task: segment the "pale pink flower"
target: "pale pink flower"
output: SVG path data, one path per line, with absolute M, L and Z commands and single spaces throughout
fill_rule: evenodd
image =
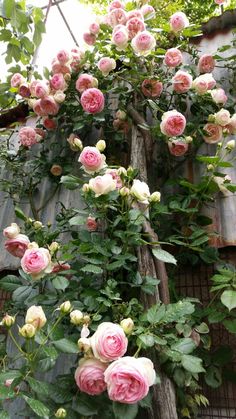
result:
M 127 29 L 124 25 L 118 25 L 118 26 L 114 28 L 112 36 L 112 43 L 116 45 L 117 49 L 121 51 L 121 50 L 125 50 L 127 47 L 129 37 Z
M 92 75 L 88 74 L 81 74 L 78 78 L 76 82 L 76 90 L 80 92 L 81 93 L 83 93 L 86 89 L 90 88 L 95 87 L 96 84 L 96 80 Z
M 161 94 L 163 90 L 163 83 L 155 79 L 144 79 L 141 86 L 142 93 L 147 97 L 159 97 Z
M 60 50 L 57 54 L 57 60 L 62 64 L 64 64 L 68 62 L 70 58 L 70 55 L 68 51 L 64 50 Z
M 175 156 L 183 156 L 188 151 L 189 145 L 189 144 L 185 142 L 186 141 L 179 139 L 175 139 L 177 140 L 168 141 L 168 146 L 170 153 L 171 154 Z
M 215 4 L 220 5 L 222 5 L 228 1 L 226 0 L 214 0 Z
M 236 134 L 236 114 L 235 114 L 231 117 L 230 122 L 225 128 L 227 128 L 230 134 Z
M 33 145 L 37 143 L 38 141 L 37 135 L 34 129 L 30 127 L 24 127 L 20 129 L 19 134 L 19 138 L 20 144 L 24 146 L 29 148 Z
M 183 57 L 181 51 L 177 48 L 171 48 L 166 51 L 164 59 L 164 64 L 165 64 L 169 67 L 175 67 L 180 65 L 183 61 Z
M 231 119 L 230 114 L 228 110 L 222 108 L 221 110 L 217 112 L 214 116 L 215 116 L 215 123 L 223 127 L 229 124 Z
M 22 234 L 18 234 L 17 236 L 13 238 L 6 241 L 5 244 L 5 249 L 11 254 L 16 257 L 20 257 L 21 258 L 24 254 L 30 242 L 29 238 L 26 235 Z
M 107 169 L 105 173 L 111 175 L 114 181 L 115 179 L 116 183 L 116 189 L 120 189 L 123 186 L 122 181 L 118 173 L 117 169 Z
M 27 310 L 25 319 L 25 323 L 30 324 L 32 324 L 36 329 L 40 329 L 45 325 L 47 320 L 44 312 L 41 306 L 37 306 L 33 305 Z
M 198 63 L 198 69 L 200 73 L 210 73 L 214 70 L 215 66 L 215 60 L 212 55 L 208 54 L 205 54 L 201 56 Z
M 91 23 L 89 26 L 89 29 L 90 33 L 95 34 L 93 35 L 97 35 L 99 33 L 100 29 L 100 25 L 98 23 L 94 22 L 95 23 Z
M 147 31 L 144 31 L 139 33 L 132 39 L 131 44 L 131 45 L 133 49 L 138 55 L 142 55 L 146 56 L 147 55 L 154 49 L 156 45 L 156 41 L 154 37 L 151 33 Z
M 106 369 L 107 365 L 94 358 L 87 359 L 82 359 L 78 367 L 75 372 L 75 380 L 77 385 L 81 391 L 91 395 L 98 395 L 106 390 L 106 384 L 104 380 L 104 372 Z
M 109 25 L 114 28 L 116 26 L 120 24 L 125 25 L 127 20 L 126 13 L 122 8 L 114 8 L 109 12 L 107 20 Z
M 204 141 L 209 144 L 213 144 L 218 142 L 222 140 L 223 134 L 223 132 L 222 127 L 216 124 L 212 123 L 207 123 L 204 127 L 203 129 L 206 135 L 203 136 Z
M 130 19 L 129 19 L 126 24 L 126 27 L 128 31 L 129 37 L 129 39 L 133 39 L 139 32 L 143 32 L 145 29 L 145 25 L 142 19 L 136 18 L 138 17 L 134 17 Z
M 96 36 L 93 34 L 89 32 L 87 32 L 83 34 L 83 39 L 86 44 L 90 46 L 93 46 L 96 42 Z
M 178 93 L 185 93 L 191 88 L 192 84 L 192 76 L 187 72 L 182 70 L 178 70 L 172 79 L 173 85 L 173 90 Z
M 66 94 L 62 91 L 61 90 L 57 90 L 53 96 L 56 102 L 60 104 L 64 102 L 66 98 Z
M 127 21 L 133 18 L 137 18 L 142 20 L 144 19 L 141 10 L 140 10 L 134 9 L 136 10 L 132 10 L 127 13 Z
M 144 204 L 148 204 L 149 202 L 148 200 L 150 196 L 150 192 L 149 187 L 146 183 L 141 181 L 137 179 L 133 179 L 133 184 L 130 190 L 131 195 L 135 197 L 137 201 L 138 201 Z
M 87 216 L 86 222 L 86 226 L 88 231 L 93 232 L 97 230 L 98 224 L 96 220 L 96 218 L 89 216 L 88 218 Z
M 36 278 L 42 277 L 45 273 L 47 273 L 51 272 L 51 257 L 49 252 L 48 249 L 42 248 L 32 248 L 26 250 L 21 260 L 21 266 L 24 272 L 31 275 Z
M 48 84 L 47 84 L 43 82 L 39 81 L 35 83 L 33 87 L 34 95 L 35 96 L 38 98 L 42 98 L 43 97 L 49 95 L 50 91 Z
M 176 32 L 182 31 L 185 27 L 189 26 L 189 21 L 186 15 L 182 12 L 175 12 L 170 18 L 170 26 L 173 31 Z
M 98 359 L 103 362 L 110 362 L 115 360 L 121 357 L 125 354 L 127 350 L 128 340 L 121 326 L 110 322 L 102 322 L 98 327 L 96 331 L 90 339 L 91 347 L 93 351 L 94 356 Z
M 60 74 L 60 73 L 64 74 L 71 73 L 71 67 L 69 63 L 67 63 L 63 64 L 59 62 L 60 61 L 54 59 L 52 63 L 52 73 L 55 74 Z
M 105 162 L 106 158 L 104 154 L 101 154 L 97 148 L 95 147 L 86 146 L 82 151 L 79 157 L 79 162 L 83 165 L 83 169 L 88 173 L 94 173 L 99 171 L 103 168 L 105 167 Z
M 11 78 L 11 87 L 15 88 L 20 86 L 21 84 L 25 82 L 25 78 L 19 73 L 15 73 Z
M 89 180 L 89 189 L 93 191 L 95 193 L 95 197 L 99 197 L 99 196 L 108 194 L 110 192 L 115 190 L 116 188 L 116 182 L 112 177 L 110 174 L 106 174 L 102 176 L 98 176 Z
M 3 230 L 3 236 L 9 238 L 7 239 L 12 239 L 16 237 L 20 232 L 20 230 L 19 226 L 15 223 L 11 223 L 11 225 L 7 227 Z
M 110 3 L 109 8 L 108 10 L 111 11 L 114 9 L 119 8 L 123 9 L 125 8 L 123 2 L 122 2 L 119 0 L 114 0 Z
M 227 100 L 228 99 L 226 94 L 224 90 L 225 89 L 219 88 L 217 89 L 211 90 L 211 93 L 210 91 L 213 101 L 217 104 L 225 104 Z
M 33 80 L 29 85 L 30 93 L 31 91 L 31 96 L 35 97 L 36 96 L 35 92 L 35 88 L 38 83 L 42 83 L 41 82 L 37 80 Z
M 29 86 L 29 84 L 28 83 L 25 83 L 21 84 L 18 90 L 19 95 L 20 95 L 25 98 L 27 98 L 31 96 L 31 92 Z
M 57 90 L 62 90 L 62 91 L 66 89 L 67 85 L 65 81 L 64 76 L 62 73 L 57 73 L 53 75 L 53 76 L 50 80 L 50 85 L 52 89 Z
M 59 106 L 58 104 L 53 97 L 54 96 L 46 96 L 41 99 L 40 100 L 40 106 L 42 110 L 42 111 L 46 113 L 46 115 L 55 115 L 57 114 L 59 110 Z
M 198 77 L 193 81 L 192 86 L 196 91 L 199 94 L 204 94 L 209 90 L 213 89 L 215 87 L 216 83 L 211 73 L 205 73 L 207 74 L 203 74 Z
M 81 104 L 85 112 L 91 113 L 93 114 L 100 113 L 104 108 L 105 101 L 103 93 L 98 89 L 96 88 L 89 88 L 83 92 L 80 101 L 81 99 Z
M 116 61 L 112 58 L 106 57 L 102 57 L 99 61 L 97 65 L 99 69 L 103 74 L 105 76 L 107 76 L 109 73 L 110 72 L 116 68 Z
M 167 112 L 163 114 L 162 119 L 162 121 L 160 125 L 161 132 L 165 135 L 169 137 L 174 137 L 182 135 L 184 131 L 186 124 L 186 120 L 184 116 L 176 110 L 172 110 Z
M 148 4 L 144 4 L 141 8 L 141 12 L 144 17 L 145 18 L 154 17 L 155 15 L 155 10 L 152 6 Z

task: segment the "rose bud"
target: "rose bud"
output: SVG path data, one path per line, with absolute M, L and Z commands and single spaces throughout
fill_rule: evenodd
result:
M 71 311 L 72 307 L 71 303 L 69 302 L 71 301 L 66 301 L 60 305 L 60 310 L 63 314 L 67 314 Z
M 84 315 L 83 319 L 83 323 L 88 325 L 89 324 L 91 320 L 89 315 Z
M 80 352 L 85 352 L 85 353 L 89 351 L 91 347 L 90 343 L 90 339 L 88 338 L 80 338 L 78 341 L 78 347 Z
M 48 246 L 50 247 L 48 247 L 51 254 L 53 254 L 57 252 L 59 250 L 60 246 L 58 242 L 53 242 Z
M 28 324 L 33 325 L 36 329 L 40 329 L 46 324 L 47 320 L 44 312 L 41 306 L 31 306 L 27 311 L 25 319 L 26 324 Z
M 149 200 L 149 202 L 160 202 L 161 196 L 160 192 L 158 191 L 154 192 L 150 195 Z
M 0 324 L 8 328 L 10 328 L 13 324 L 14 326 L 15 321 L 15 317 L 13 316 L 9 316 L 11 315 L 6 314 L 3 318 Z
M 21 328 L 19 328 L 19 333 L 22 337 L 26 338 L 30 338 L 29 339 L 35 336 L 36 330 L 36 328 L 31 324 L 26 324 Z
M 235 147 L 235 140 L 232 140 L 228 141 L 226 145 L 226 149 L 230 151 L 234 149 Z
M 89 183 L 88 185 L 87 183 L 83 185 L 82 190 L 84 192 L 89 192 L 90 190 L 90 188 Z
M 33 227 L 37 230 L 37 229 L 41 229 L 43 226 L 43 225 L 40 221 L 36 221 L 33 223 Z
M 59 408 L 55 413 L 55 417 L 58 418 L 66 418 L 67 414 L 66 410 L 63 408 Z
M 120 195 L 123 197 L 125 197 L 129 195 L 130 193 L 130 192 L 129 188 L 125 187 L 122 187 L 119 191 Z
M 59 176 L 61 175 L 63 170 L 61 166 L 56 164 L 55 164 L 51 167 L 50 171 L 53 176 Z
M 105 150 L 106 146 L 106 142 L 103 140 L 99 140 L 96 145 L 96 148 L 101 152 L 103 152 Z
M 72 312 L 71 310 L 70 317 L 70 322 L 75 325 L 80 325 L 82 323 L 83 319 L 83 313 L 79 310 L 73 310 Z
M 14 238 L 20 233 L 20 229 L 18 225 L 15 223 L 11 223 L 10 226 L 6 227 L 3 231 L 3 235 L 9 239 L 13 239 Z
M 134 323 L 132 319 L 130 318 L 125 318 L 127 319 L 123 319 L 120 323 L 120 327 L 121 326 L 125 333 L 125 334 L 129 334 L 132 333 L 134 327 Z
M 90 216 L 88 216 L 86 222 L 86 226 L 88 231 L 93 232 L 97 230 L 98 224 L 95 218 Z
M 126 176 L 127 175 L 127 171 L 124 167 L 120 167 L 117 169 L 117 173 L 120 177 L 122 175 Z
M 71 150 L 76 152 L 77 151 L 82 151 L 83 149 L 83 144 L 81 140 L 73 134 L 72 134 L 67 138 L 67 142 L 68 142 L 71 149 Z

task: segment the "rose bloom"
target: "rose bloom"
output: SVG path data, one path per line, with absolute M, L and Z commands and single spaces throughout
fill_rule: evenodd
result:
M 89 88 L 83 92 L 80 101 L 81 99 L 81 104 L 85 112 L 86 112 L 93 114 L 100 113 L 104 108 L 104 102 L 105 102 L 103 93 L 98 89 L 96 88 Z
M 104 57 L 100 59 L 97 65 L 99 69 L 103 74 L 105 76 L 107 76 L 108 75 L 110 71 L 114 70 L 116 67 L 116 61 L 113 59 L 108 57 Z
M 110 3 L 109 8 L 108 10 L 111 11 L 117 8 L 119 9 L 119 8 L 123 9 L 125 8 L 123 2 L 122 2 L 119 0 L 114 0 Z
M 156 43 L 156 41 L 154 37 L 151 33 L 147 31 L 144 31 L 139 33 L 132 39 L 131 44 L 132 47 L 137 54 L 146 56 L 147 55 L 151 52 L 151 50 L 155 49 Z
M 31 96 L 36 96 L 35 92 L 35 88 L 38 83 L 42 83 L 41 82 L 37 80 L 33 80 L 29 85 L 30 91 L 31 92 Z
M 40 329 L 45 325 L 47 320 L 44 312 L 41 306 L 37 306 L 33 305 L 27 311 L 25 319 L 25 323 L 30 324 L 32 324 L 36 329 Z
M 205 54 L 201 56 L 198 63 L 198 69 L 200 73 L 210 73 L 214 70 L 215 66 L 215 61 L 212 55 L 208 54 Z
M 93 351 L 94 356 L 98 359 L 103 362 L 110 362 L 115 360 L 121 357 L 126 353 L 128 344 L 128 340 L 121 326 L 110 322 L 102 322 L 98 327 L 96 331 L 90 339 L 91 347 Z
M 231 117 L 230 122 L 225 128 L 227 128 L 230 135 L 231 134 L 236 134 L 236 114 L 235 114 Z
M 141 11 L 141 10 L 134 9 L 136 10 L 132 10 L 127 13 L 127 21 L 133 18 L 137 18 L 143 20 L 143 15 Z
M 116 45 L 116 46 L 119 51 L 124 50 L 127 48 L 128 41 L 129 37 L 127 29 L 124 25 L 119 25 L 118 26 L 114 28 L 112 36 L 112 43 Z M 117 27 L 119 26 L 119 28 Z
M 19 134 L 19 138 L 20 144 L 26 147 L 30 148 L 30 147 L 38 142 L 37 139 L 37 135 L 34 129 L 30 127 L 24 127 L 20 129 Z
M 161 94 L 163 90 L 163 86 L 162 82 L 159 81 L 154 79 L 146 79 L 142 82 L 141 89 L 143 94 L 147 97 L 159 97 Z
M 185 93 L 191 88 L 192 84 L 192 77 L 189 73 L 185 71 L 180 70 L 178 71 L 177 71 L 172 80 L 173 84 L 173 90 L 178 93 Z
M 226 94 L 225 93 L 224 89 L 220 88 L 216 89 L 214 89 L 210 91 L 213 101 L 217 104 L 225 104 L 227 100 L 228 99 Z
M 184 116 L 176 110 L 172 110 L 167 112 L 163 114 L 162 119 L 162 121 L 160 125 L 161 132 L 169 137 L 174 137 L 182 135 L 184 131 L 186 124 L 186 120 Z
M 148 204 L 149 203 L 148 199 L 150 196 L 150 191 L 148 186 L 146 183 L 136 179 L 133 182 L 133 184 L 130 190 L 130 193 L 140 202 L 144 204 Z
M 168 141 L 168 146 L 170 153 L 171 154 L 175 156 L 183 156 L 187 151 L 189 147 L 189 143 L 188 145 L 184 140 L 178 139 L 176 140 Z
M 49 86 L 47 84 L 40 81 L 36 82 L 33 88 L 34 90 L 34 96 L 38 97 L 36 98 L 41 98 L 48 95 L 50 91 Z
M 110 174 L 106 174 L 102 176 L 98 176 L 89 180 L 89 189 L 93 191 L 95 193 L 95 197 L 99 197 L 99 196 L 108 194 L 110 192 L 115 190 L 116 188 L 116 182 L 112 177 Z
M 51 271 L 51 257 L 49 252 L 48 249 L 42 248 L 32 248 L 26 250 L 22 259 L 21 260 L 21 266 L 24 272 L 36 278 L 40 278 L 41 277 L 46 273 L 50 273 Z
M 16 257 L 20 257 L 21 258 L 24 254 L 30 242 L 29 238 L 26 235 L 22 234 L 18 234 L 17 236 L 13 238 L 6 241 L 5 244 L 5 249 L 11 254 Z
M 52 89 L 57 90 L 65 90 L 67 86 L 62 73 L 56 73 L 58 74 L 54 74 L 52 78 L 50 80 L 50 85 Z
M 30 87 L 29 89 L 29 84 L 25 83 L 21 84 L 18 90 L 19 95 L 20 95 L 25 98 L 27 98 L 31 96 Z
M 47 111 L 41 107 L 41 99 L 37 99 L 39 100 L 35 100 L 35 102 L 33 104 L 33 110 L 37 115 L 42 116 L 47 116 Z
M 88 231 L 93 232 L 97 230 L 98 224 L 95 218 L 90 216 L 88 216 L 86 222 L 86 226 Z
M 93 46 L 95 44 L 96 40 L 96 36 L 94 34 L 87 32 L 83 34 L 83 39 L 86 44 L 90 46 Z
M 63 64 L 58 61 L 59 60 L 54 59 L 52 63 L 52 73 L 55 74 L 60 74 L 60 73 L 64 74 L 71 73 L 71 68 L 69 63 Z
M 55 119 L 45 118 L 44 117 L 42 124 L 43 122 L 43 125 L 46 129 L 51 130 L 55 130 L 57 127 L 57 121 Z
M 60 104 L 64 102 L 66 97 L 65 93 L 63 91 L 59 90 L 57 90 L 53 97 L 54 97 L 55 101 Z
M 80 92 L 81 93 L 83 93 L 86 89 L 90 88 L 95 87 L 96 81 L 96 80 L 92 75 L 86 74 L 81 74 L 76 81 L 76 90 Z
M 40 99 L 40 106 L 43 112 L 46 112 L 47 115 L 55 115 L 57 114 L 59 110 L 59 106 L 58 104 L 53 97 L 54 96 L 45 96 L 44 98 Z
M 15 238 L 20 232 L 20 230 L 19 226 L 15 223 L 11 223 L 10 226 L 6 227 L 3 231 L 3 236 L 8 238 L 9 239 Z
M 89 29 L 90 33 L 95 34 L 93 35 L 97 35 L 99 33 L 100 29 L 100 25 L 98 23 L 94 22 L 95 23 L 91 23 L 89 26 Z
M 107 169 L 105 173 L 111 175 L 114 181 L 115 179 L 116 183 L 116 189 L 120 189 L 123 186 L 122 181 L 118 173 L 117 169 Z
M 119 359 L 109 365 L 104 374 L 106 384 L 109 398 L 114 401 L 127 404 L 134 404 L 143 399 L 149 393 L 149 387 L 154 384 L 156 375 L 153 364 L 149 358 L 136 358 L 127 356 Z
M 126 27 L 128 31 L 129 37 L 129 39 L 133 39 L 138 33 L 143 31 L 145 30 L 145 26 L 144 21 L 136 17 L 132 17 L 134 18 L 129 19 L 126 24 Z
M 223 134 L 223 132 L 222 127 L 216 124 L 212 123 L 207 123 L 204 127 L 203 129 L 206 134 L 207 135 L 203 136 L 204 141 L 209 144 L 213 144 L 218 142 L 222 140 Z
M 180 65 L 183 61 L 183 57 L 181 51 L 177 48 L 172 48 L 167 50 L 164 59 L 164 64 L 165 64 L 169 67 L 175 67 Z
M 222 4 L 226 3 L 226 0 L 214 0 L 215 4 L 220 5 L 224 5 Z
M 173 31 L 176 32 L 182 31 L 185 27 L 189 26 L 189 21 L 186 15 L 182 12 L 175 12 L 170 18 L 170 26 Z
M 64 50 L 60 50 L 57 54 L 57 60 L 62 64 L 64 64 L 68 62 L 70 58 L 70 55 L 68 51 Z
M 216 84 L 216 82 L 213 77 L 212 74 L 208 73 L 201 75 L 194 80 L 192 84 L 192 86 L 196 91 L 199 94 L 203 94 L 210 90 L 214 88 Z
M 15 88 L 18 87 L 25 82 L 25 78 L 19 73 L 15 73 L 11 78 L 11 87 Z
M 145 19 L 145 17 L 154 17 L 155 15 L 155 10 L 152 6 L 148 4 L 144 4 L 141 8 L 141 12 Z
M 105 162 L 106 158 L 104 154 L 101 154 L 97 148 L 95 147 L 86 146 L 82 151 L 79 157 L 78 161 L 83 165 L 83 169 L 88 173 L 94 173 L 99 171 L 105 166 Z
M 90 358 L 88 359 L 82 359 L 80 362 L 78 367 L 75 372 L 75 380 L 77 385 L 81 391 L 91 395 L 98 395 L 106 390 L 106 384 L 104 380 L 104 372 L 107 367 L 107 365 L 94 358 Z
M 115 8 L 110 12 L 109 13 L 107 19 L 110 26 L 114 28 L 116 26 L 120 24 L 125 25 L 127 20 L 126 13 L 122 8 Z
M 231 119 L 229 111 L 225 109 L 221 109 L 221 110 L 217 112 L 214 116 L 215 116 L 215 123 L 224 127 L 230 123 L 230 119 Z

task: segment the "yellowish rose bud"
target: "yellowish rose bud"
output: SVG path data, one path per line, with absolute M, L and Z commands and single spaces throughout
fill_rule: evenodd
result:
M 85 183 L 82 187 L 82 191 L 84 192 L 88 192 L 90 189 L 90 188 L 89 184 Z
M 115 115 L 116 118 L 120 120 L 126 120 L 127 116 L 126 112 L 121 110 L 118 110 Z
M 71 74 L 70 73 L 66 73 L 64 76 L 64 80 L 67 82 L 70 82 L 71 78 Z
M 187 142 L 188 144 L 192 143 L 193 139 L 191 136 L 189 136 L 185 137 L 186 144 Z
M 63 314 L 67 314 L 71 311 L 72 307 L 71 303 L 69 302 L 71 301 L 66 301 L 60 305 L 60 310 Z
M 25 338 L 30 338 L 34 337 L 36 332 L 36 328 L 31 324 L 26 324 L 21 328 L 19 328 L 19 334 Z
M 125 318 L 127 319 L 123 319 L 120 323 L 120 325 L 126 334 L 128 334 L 132 333 L 134 327 L 134 323 L 132 319 L 130 318 Z
M 210 114 L 208 117 L 208 122 L 214 123 L 215 121 L 215 115 L 214 114 Z
M 217 145 L 218 148 L 221 148 L 222 146 L 222 142 L 218 142 Z
M 58 242 L 52 242 L 48 248 L 49 248 L 50 253 L 54 254 L 55 253 L 59 250 L 60 246 Z
M 101 152 L 103 152 L 105 150 L 106 146 L 106 142 L 103 140 L 99 140 L 96 145 L 96 148 Z
M 36 242 L 33 242 L 29 243 L 27 247 L 29 248 L 27 249 L 39 248 L 38 244 Z
M 228 141 L 226 145 L 226 149 L 230 151 L 234 149 L 235 147 L 235 140 L 232 140 Z
M 44 312 L 41 306 L 31 306 L 27 311 L 25 319 L 26 324 L 28 324 L 33 325 L 36 329 L 40 329 L 45 325 L 47 320 Z
M 15 321 L 15 317 L 13 316 L 9 316 L 11 315 L 6 314 L 3 318 L 0 324 L 1 325 L 6 326 L 4 327 L 10 328 L 13 324 L 14 326 Z
M 78 151 L 82 151 L 83 147 L 83 144 L 81 140 L 79 139 L 81 138 L 76 137 L 75 134 L 72 133 L 67 139 L 68 144 L 69 143 L 71 150 L 76 152 Z
M 122 187 L 119 191 L 120 195 L 123 197 L 125 197 L 129 195 L 130 193 L 130 192 L 129 188 L 125 187 Z
M 90 340 L 89 338 L 80 338 L 78 341 L 78 347 L 80 352 L 87 352 L 89 351 L 91 347 Z
M 66 410 L 63 408 L 59 408 L 55 413 L 55 417 L 58 418 L 66 418 L 67 414 Z
M 70 319 L 72 320 L 70 320 L 72 324 L 77 325 L 81 324 L 83 320 L 83 313 L 79 310 L 73 310 L 70 314 Z
M 36 102 L 36 99 L 30 99 L 26 102 L 28 102 L 28 106 L 31 108 L 33 108 Z
M 127 174 L 128 176 L 132 176 L 134 172 L 134 171 L 133 167 L 129 166 L 127 170 Z
M 94 77 L 93 78 L 93 87 L 96 87 L 94 88 L 98 87 L 98 79 Z
M 83 318 L 83 323 L 87 325 L 89 324 L 91 320 L 89 315 L 84 315 Z
M 152 202 L 160 202 L 161 197 L 161 193 L 159 191 L 155 191 L 157 192 L 152 193 L 149 198 L 149 201 Z
M 209 171 L 213 171 L 214 169 L 214 165 L 212 164 L 208 164 L 207 167 L 208 172 Z
M 127 175 L 127 171 L 124 167 L 120 167 L 117 169 L 117 173 L 120 177 L 122 175 L 126 176 Z
M 37 230 L 37 229 L 41 229 L 43 226 L 43 225 L 40 221 L 36 221 L 33 223 L 33 227 Z

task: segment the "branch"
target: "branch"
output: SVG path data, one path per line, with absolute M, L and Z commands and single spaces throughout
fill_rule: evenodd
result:
M 143 136 L 146 154 L 147 162 L 150 163 L 152 159 L 153 147 L 153 141 L 150 132 L 150 130 L 142 128 L 140 125 L 148 125 L 146 121 L 138 111 L 133 107 L 131 103 L 129 103 L 127 107 L 128 114 L 130 115 L 139 130 Z

